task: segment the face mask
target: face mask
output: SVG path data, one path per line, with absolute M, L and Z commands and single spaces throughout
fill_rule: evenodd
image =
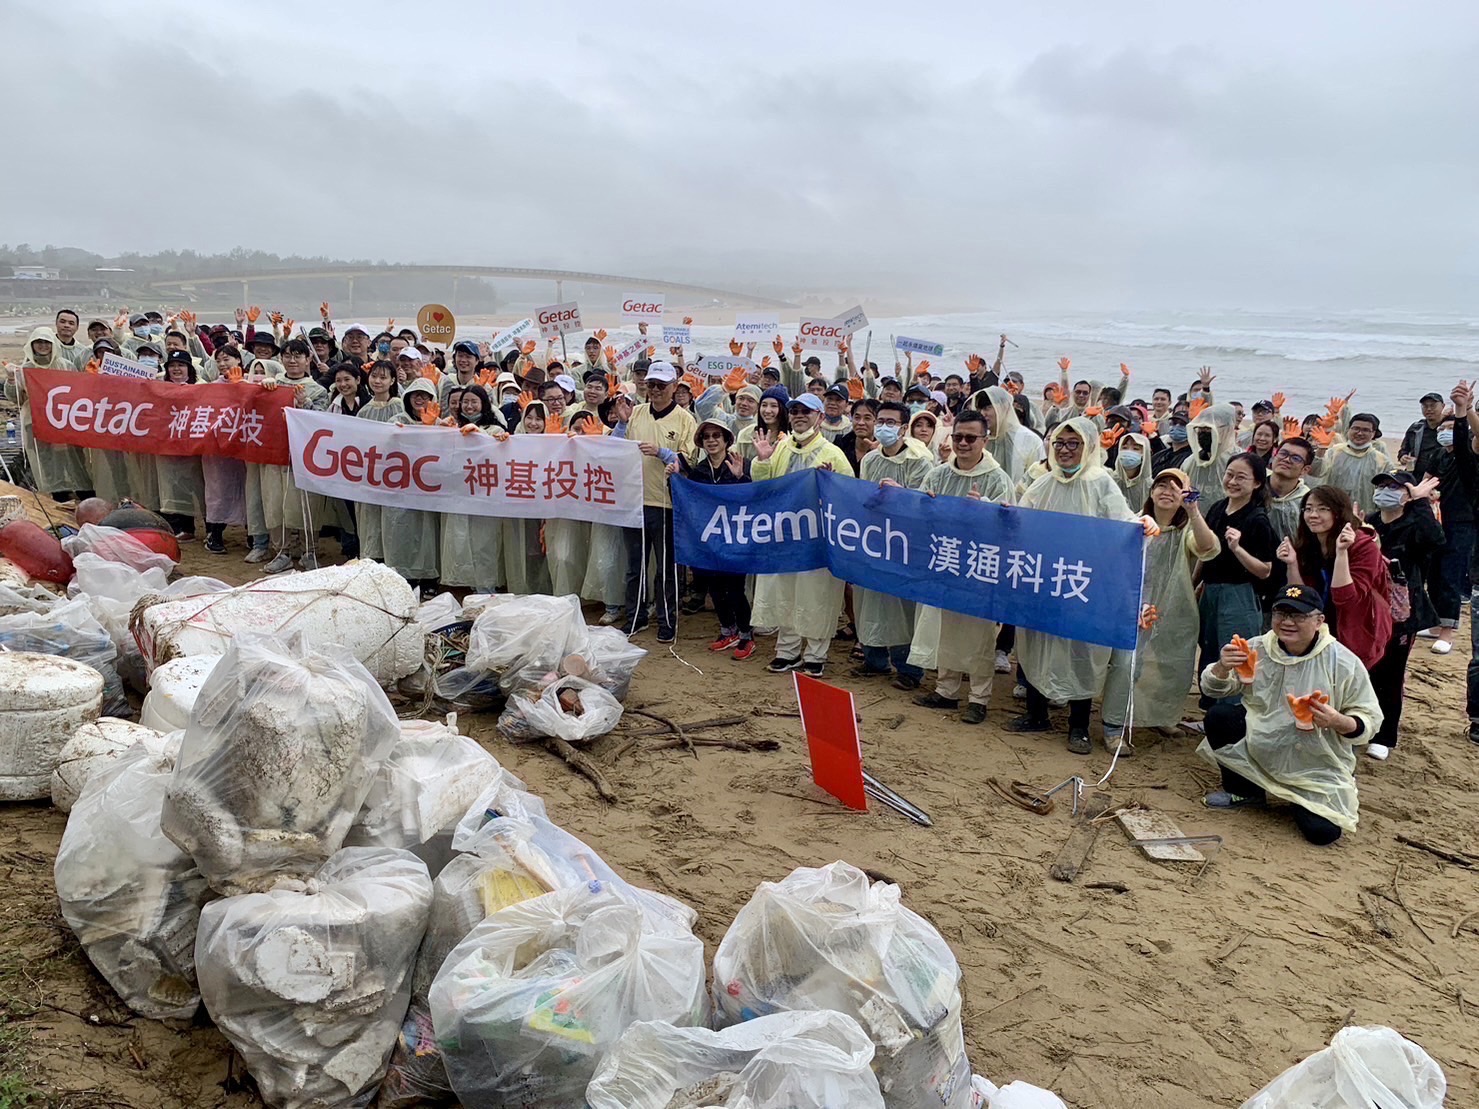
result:
M 1393 487 L 1384 487 L 1376 490 L 1372 496 L 1377 509 L 1394 509 L 1402 505 L 1405 498 L 1405 490 Z
M 925 410 L 926 406 L 925 402 L 914 402 L 909 405 L 909 408 L 911 415 L 916 415 Z
M 1082 462 L 1071 466 L 1060 466 L 1062 473 L 1068 476 L 1075 475 L 1082 467 Z
M 1357 453 L 1362 453 L 1369 449 L 1372 443 L 1358 444 L 1348 442 L 1347 445 L 1349 449 Z
M 889 447 L 895 445 L 901 437 L 901 428 L 894 425 L 878 425 L 875 430 L 875 438 L 882 446 Z
M 161 336 L 164 332 L 164 325 L 159 323 L 151 323 L 148 329 L 148 333 L 152 336 Z
M 1454 431 L 1450 428 L 1444 428 L 1437 431 L 1436 436 L 1437 443 L 1441 446 L 1446 447 L 1451 446 L 1454 441 Z
M 1143 457 L 1142 453 L 1135 451 L 1121 451 L 1118 457 L 1128 469 L 1134 469 L 1140 467 L 1143 462 Z
M 141 356 L 138 360 L 141 365 L 153 368 L 157 368 L 159 364 L 158 358 L 153 356 Z
M 1173 424 L 1170 429 L 1169 436 L 1171 442 L 1179 445 L 1184 444 L 1188 441 L 1188 435 L 1186 426 L 1179 424 Z

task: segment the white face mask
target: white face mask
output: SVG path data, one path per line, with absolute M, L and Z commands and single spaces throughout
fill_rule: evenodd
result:
M 1454 433 L 1452 428 L 1442 428 L 1436 432 L 1436 438 L 1437 442 L 1440 446 L 1447 447 L 1452 445 L 1454 441 Z
M 1121 451 L 1118 457 L 1122 461 L 1126 468 L 1133 469 L 1140 467 L 1143 462 L 1143 457 L 1142 453 L 1135 451 Z
M 1403 504 L 1406 494 L 1404 489 L 1388 486 L 1375 490 L 1373 494 L 1373 501 L 1378 509 L 1394 509 L 1399 507 Z

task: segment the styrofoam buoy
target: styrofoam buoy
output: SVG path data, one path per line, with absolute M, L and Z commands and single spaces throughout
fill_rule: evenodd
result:
M 141 707 L 140 724 L 160 732 L 168 732 L 185 729 L 188 724 L 191 711 L 201 688 L 221 657 L 217 653 L 177 658 L 156 668 L 150 678 L 150 691 L 146 696 Z
M 62 812 L 69 813 L 92 775 L 138 742 L 144 742 L 155 754 L 163 751 L 166 736 L 151 728 L 115 717 L 101 717 L 96 722 L 83 724 L 63 746 L 51 776 L 51 796 L 54 805 Z
M 82 725 L 97 720 L 102 708 L 103 676 L 92 667 L 58 656 L 21 652 L 0 652 L 0 801 L 41 799 L 50 797 L 51 776 L 64 745 Z

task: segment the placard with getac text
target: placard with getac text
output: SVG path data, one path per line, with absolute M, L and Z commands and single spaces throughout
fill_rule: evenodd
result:
M 578 302 L 565 302 L 559 304 L 549 305 L 539 309 L 536 314 L 536 318 L 542 338 L 551 339 L 570 332 L 583 330 Z
M 621 301 L 620 319 L 624 322 L 636 323 L 640 322 L 661 325 L 664 309 L 665 293 L 639 292 L 625 295 Z
M 800 321 L 798 331 L 798 342 L 803 349 L 837 351 L 840 342 L 846 340 L 852 332 L 844 330 L 843 322 L 838 319 L 824 319 L 803 317 Z

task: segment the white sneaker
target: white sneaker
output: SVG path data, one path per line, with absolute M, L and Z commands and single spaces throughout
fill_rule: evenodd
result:
M 315 552 L 310 551 L 299 557 L 298 562 L 299 569 L 305 571 L 311 571 L 319 569 L 320 565 Z
M 602 615 L 599 619 L 600 626 L 610 626 L 619 624 L 623 622 L 625 618 L 625 610 L 618 606 L 606 606 Z
M 1368 743 L 1366 747 L 1366 753 L 1368 757 L 1380 761 L 1384 761 L 1388 759 L 1391 750 L 1388 746 L 1376 743 Z
M 1012 672 L 1010 659 L 1006 651 L 997 650 L 995 658 L 995 672 L 1004 674 Z
M 1452 642 L 1442 639 L 1438 639 L 1433 641 L 1432 645 L 1430 649 L 1432 653 L 1440 655 L 1445 655 L 1451 652 L 1453 648 Z
M 1026 687 L 1020 683 L 1014 686 L 1011 694 L 1014 699 L 1021 700 L 1026 700 Z
M 250 549 L 243 560 L 245 563 L 254 564 L 268 561 L 272 556 L 270 550 L 266 548 L 254 548 Z
M 269 575 L 281 573 L 293 569 L 294 559 L 287 552 L 281 552 L 263 567 L 263 573 Z
M 1427 639 L 1436 639 L 1440 636 L 1441 628 L 1434 628 L 1424 629 L 1417 632 L 1417 637 Z

